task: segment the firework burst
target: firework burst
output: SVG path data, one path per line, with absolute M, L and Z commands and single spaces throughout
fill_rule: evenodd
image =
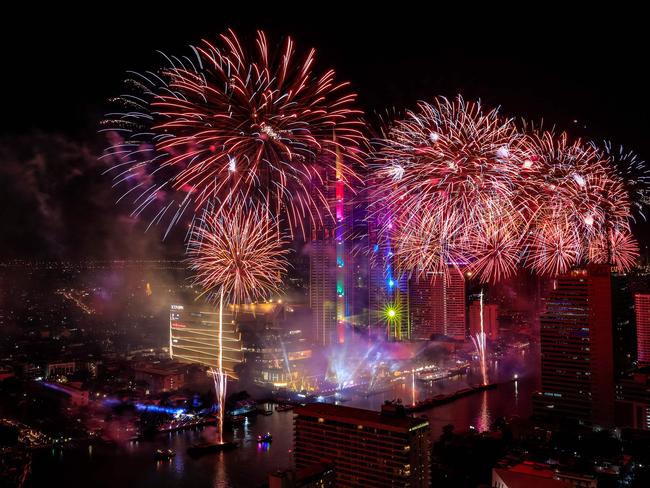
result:
M 214 301 L 223 294 L 229 302 L 240 304 L 268 298 L 271 294 L 278 291 L 287 268 L 287 258 L 286 240 L 278 230 L 278 223 L 271 217 L 266 207 L 245 207 L 215 214 L 208 214 L 195 227 L 190 239 L 188 251 L 190 269 L 194 272 L 194 284 L 199 286 L 208 297 Z
M 212 301 L 218 301 L 219 311 L 218 340 L 218 364 L 216 369 L 211 370 L 213 377 L 219 412 L 219 442 L 223 444 L 223 428 L 227 382 L 227 375 L 223 367 L 223 306 L 231 303 L 240 304 L 267 298 L 273 293 L 278 291 L 287 268 L 285 240 L 278 230 L 279 226 L 269 213 L 268 207 L 238 207 L 216 214 L 210 213 L 208 208 L 204 216 L 194 227 L 189 243 L 188 251 L 189 267 L 194 273 L 194 284 L 200 286 L 206 296 Z
M 603 153 L 603 157 L 607 158 L 623 182 L 627 194 L 630 200 L 634 213 L 643 220 L 647 220 L 645 213 L 646 208 L 650 202 L 650 173 L 645 162 L 636 154 L 632 151 L 627 150 L 622 146 L 616 146 L 609 142 L 605 142 L 601 147 L 591 144 Z
M 229 30 L 214 43 L 206 41 L 194 49 L 191 57 L 166 57 L 168 65 L 155 73 L 135 74 L 129 82 L 133 92 L 117 99 L 123 110 L 106 121 L 104 130 L 116 132 L 123 138 L 107 149 L 106 156 L 117 161 L 114 168 L 116 185 L 137 179 L 126 193 L 135 195 L 136 214 L 158 200 L 167 201 L 170 193 L 177 197 L 165 203 L 153 220 L 159 223 L 167 213 L 171 213 L 170 229 L 189 208 L 191 213 L 217 201 L 216 212 L 239 202 L 261 202 L 286 219 L 291 230 L 323 224 L 322 209 L 329 209 L 323 187 L 328 175 L 334 173 L 337 153 L 349 163 L 339 167 L 336 178 L 349 185 L 358 181 L 352 165 L 364 163 L 358 147 L 363 144 L 361 113 L 354 108 L 355 95 L 348 91 L 348 83 L 336 81 L 333 69 L 317 75 L 314 71 L 314 49 L 300 60 L 296 59 L 294 42 L 289 37 L 277 53 L 270 49 L 265 33 L 258 31 L 254 48 L 247 51 L 233 31 Z
M 617 267 L 619 271 L 627 271 L 632 268 L 639 254 L 639 248 L 637 243 L 628 231 L 611 230 L 608 234 L 608 239 L 603 236 L 599 236 L 591 242 L 589 250 L 589 258 L 591 262 L 600 263 L 610 263 Z
M 630 153 L 612 151 L 611 144 L 602 150 L 578 140 L 570 141 L 567 135 L 540 131 L 527 134 L 520 132 L 510 120 L 502 118 L 496 110 L 484 110 L 479 103 L 466 102 L 459 97 L 452 101 L 440 97 L 430 104 L 421 102 L 417 110 L 388 125 L 376 142 L 373 162 L 374 220 L 391 223 L 379 232 L 394 248 L 394 262 L 408 272 L 444 272 L 450 265 L 467 269 L 481 282 L 493 282 L 510 277 L 522 263 L 543 274 L 557 274 L 587 262 L 610 262 L 625 271 L 632 266 L 639 251 L 630 233 L 631 206 L 641 209 L 649 195 L 644 176 L 646 166 Z
M 614 164 L 592 145 L 584 145 L 578 140 L 571 143 L 565 133 L 555 138 L 550 132 L 530 136 L 531 150 L 537 157 L 543 169 L 538 186 L 540 190 L 531 206 L 535 209 L 530 255 L 533 270 L 545 274 L 555 274 L 567 271 L 571 266 L 585 262 L 609 262 L 624 270 L 630 269 L 635 258 L 634 243 L 629 231 L 629 222 L 631 218 L 631 205 L 623 180 L 616 171 Z M 615 257 L 613 252 L 614 246 L 621 251 Z
M 446 270 L 449 264 L 462 265 L 475 262 L 474 267 L 481 279 L 494 281 L 510 275 L 518 258 L 516 248 L 527 226 L 529 181 L 533 181 L 537 168 L 528 155 L 528 147 L 525 137 L 519 133 L 512 121 L 500 117 L 496 110 L 484 110 L 479 103 L 465 102 L 460 96 L 453 100 L 438 98 L 432 104 L 421 102 L 416 112 L 408 112 L 404 119 L 396 121 L 376 143 L 373 165 L 375 183 L 380 188 L 376 202 L 378 208 L 389 208 L 397 225 L 388 232 L 396 243 L 397 253 L 405 264 L 422 272 Z

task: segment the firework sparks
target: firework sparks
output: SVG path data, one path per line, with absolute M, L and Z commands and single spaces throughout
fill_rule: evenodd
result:
M 555 135 L 549 132 L 521 133 L 511 121 L 500 116 L 496 110 L 489 110 L 458 97 L 452 101 L 440 97 L 432 103 L 419 102 L 418 110 L 395 122 L 376 141 L 372 166 L 375 193 L 373 219 L 391 223 L 380 228 L 380 236 L 394 245 L 396 265 L 410 273 L 443 272 L 450 266 L 463 267 L 481 282 L 495 282 L 511 276 L 520 265 L 527 265 L 536 272 L 550 275 L 565 272 L 571 267 L 589 262 L 608 262 L 625 271 L 633 265 L 639 250 L 630 233 L 631 205 L 642 206 L 649 196 L 644 177 L 635 178 L 629 175 L 645 171 L 645 165 L 628 153 L 614 155 L 609 145 L 602 151 L 592 145 L 570 140 L 566 134 Z M 388 213 L 390 220 L 380 218 Z
M 195 273 L 194 284 L 199 286 L 213 300 L 223 293 L 230 301 L 238 304 L 265 299 L 279 290 L 287 266 L 285 245 L 287 241 L 278 231 L 278 225 L 263 206 L 251 208 L 235 208 L 227 213 L 209 214 L 196 226 L 189 243 L 189 267 Z
M 480 331 L 471 338 L 478 354 L 482 385 L 488 385 L 487 364 L 487 357 L 486 359 L 487 346 L 486 335 L 484 331 L 483 308 L 483 292 L 481 289 L 480 298 Z
M 114 168 L 116 185 L 140 178 L 126 193 L 134 195 L 138 214 L 157 200 L 166 201 L 170 191 L 180 197 L 180 202 L 166 204 L 153 220 L 158 223 L 171 208 L 176 208 L 169 225 L 174 225 L 188 208 L 192 212 L 217 202 L 223 207 L 239 202 L 263 202 L 286 219 L 291 230 L 322 224 L 322 209 L 328 209 L 324 185 L 326 174 L 334 171 L 337 152 L 349 163 L 338 168 L 337 178 L 348 186 L 359 181 L 351 166 L 364 163 L 358 148 L 363 144 L 361 112 L 354 108 L 355 95 L 349 92 L 347 82 L 336 82 L 333 69 L 319 75 L 312 70 L 316 51 L 312 50 L 301 60 L 296 59 L 294 41 L 288 38 L 279 52 L 270 51 L 265 33 L 258 31 L 254 48 L 247 51 L 233 31 L 229 30 L 214 43 L 206 41 L 193 49 L 193 57 L 166 57 L 168 65 L 156 73 L 134 74 L 130 84 L 134 92 L 117 98 L 123 110 L 106 121 L 104 130 L 116 132 L 124 139 L 108 148 L 105 156 L 117 161 Z
M 193 283 L 199 286 L 211 301 L 219 300 L 218 353 L 218 366 L 212 372 L 219 409 L 219 442 L 223 444 L 223 426 L 227 385 L 227 376 L 222 364 L 223 350 L 223 315 L 224 299 L 229 303 L 241 304 L 267 298 L 273 293 L 278 291 L 287 268 L 285 240 L 278 231 L 278 223 L 272 219 L 267 208 L 263 207 L 233 208 L 227 213 L 212 214 L 207 213 L 194 229 L 189 244 L 189 267 L 195 274 Z
M 615 146 L 610 142 L 605 142 L 601 148 L 592 143 L 593 146 L 601 150 L 606 158 L 610 161 L 623 183 L 635 213 L 645 221 L 647 220 L 645 213 L 645 208 L 650 202 L 650 173 L 645 162 L 636 154 L 632 151 L 627 150 L 622 146 Z

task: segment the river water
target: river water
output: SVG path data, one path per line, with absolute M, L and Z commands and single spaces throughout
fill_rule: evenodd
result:
M 98 445 L 60 452 L 50 451 L 39 453 L 34 459 L 32 467 L 32 486 L 50 488 L 55 485 L 70 488 L 104 487 L 117 488 L 135 487 L 145 488 L 185 487 L 189 488 L 226 487 L 256 487 L 265 482 L 269 472 L 290 466 L 293 441 L 293 415 L 291 411 L 249 418 L 245 424 L 227 432 L 226 437 L 238 442 L 240 447 L 232 451 L 192 458 L 185 452 L 194 442 L 216 439 L 215 426 L 162 435 L 152 440 L 132 442 L 117 446 Z M 537 379 L 532 367 L 537 361 L 528 353 L 522 351 L 521 356 L 504 361 L 492 363 L 490 381 L 505 381 L 497 388 L 465 397 L 454 402 L 418 413 L 429 417 L 433 439 L 438 439 L 444 425 L 453 424 L 458 430 L 472 426 L 485 431 L 496 417 L 518 415 L 524 417 L 530 416 L 532 409 L 532 394 L 537 386 Z M 450 393 L 477 382 L 476 372 L 465 376 L 427 384 L 409 379 L 385 392 L 367 398 L 351 396 L 345 405 L 378 410 L 384 401 L 401 398 L 404 403 L 441 393 Z M 178 455 L 170 461 L 154 461 L 153 454 L 157 448 L 173 448 Z M 257 444 L 256 436 L 267 432 L 273 433 L 273 442 L 266 444 Z M 510 381 L 515 373 L 520 377 L 516 382 Z

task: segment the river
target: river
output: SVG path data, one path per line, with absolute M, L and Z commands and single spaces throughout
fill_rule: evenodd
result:
M 266 416 L 260 415 L 249 418 L 245 424 L 228 432 L 226 436 L 239 443 L 240 447 L 232 451 L 192 458 L 185 451 L 190 445 L 203 439 L 214 440 L 216 436 L 215 426 L 162 435 L 152 440 L 139 441 L 117 446 L 111 445 L 98 445 L 60 452 L 54 451 L 41 452 L 34 457 L 32 482 L 34 487 L 62 486 L 68 488 L 125 488 L 129 487 L 148 488 L 182 487 L 193 488 L 222 487 L 226 488 L 255 487 L 265 482 L 268 473 L 290 465 L 293 440 L 293 414 L 289 411 Z M 432 439 L 438 439 L 444 425 L 453 424 L 460 430 L 472 426 L 485 431 L 496 417 L 518 415 L 523 417 L 530 416 L 532 409 L 532 394 L 537 386 L 537 379 L 532 367 L 536 359 L 524 351 L 520 357 L 492 363 L 490 368 L 491 380 L 504 382 L 497 389 L 484 391 L 420 413 L 430 419 Z M 411 380 L 394 386 L 391 390 L 369 397 L 351 396 L 345 405 L 378 410 L 384 401 L 400 397 L 405 402 L 441 393 L 449 393 L 477 382 L 476 372 L 465 376 L 427 384 Z M 154 461 L 153 454 L 157 448 L 173 448 L 178 455 L 170 461 Z M 273 442 L 266 444 L 257 444 L 256 436 L 267 432 L 272 432 Z M 516 382 L 510 381 L 515 373 L 520 377 Z

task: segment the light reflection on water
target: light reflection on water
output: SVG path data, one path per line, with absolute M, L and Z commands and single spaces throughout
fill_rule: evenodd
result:
M 118 488 L 136 487 L 141 488 L 215 488 L 256 487 L 267 481 L 268 473 L 290 465 L 293 440 L 293 413 L 289 411 L 251 417 L 242 425 L 227 431 L 226 439 L 238 442 L 240 447 L 232 451 L 192 458 L 185 452 L 193 443 L 216 439 L 216 427 L 170 433 L 156 438 L 113 446 L 97 446 L 62 453 L 47 451 L 33 461 L 33 487 L 65 486 L 69 488 L 95 487 Z M 501 384 L 497 389 L 478 393 L 418 414 L 429 417 L 433 439 L 438 439 L 445 425 L 452 424 L 460 431 L 474 425 L 479 430 L 487 430 L 498 416 L 519 415 L 525 417 L 531 414 L 532 395 L 536 384 L 535 378 L 523 374 L 524 366 L 535 360 L 523 354 L 520 365 L 501 362 L 492 365 L 493 381 L 508 381 L 514 370 L 519 371 L 519 381 Z M 394 385 L 389 391 L 368 397 L 354 396 L 342 405 L 378 410 L 384 401 L 400 398 L 406 403 L 437 394 L 452 393 L 471 384 L 478 384 L 478 375 L 474 372 L 467 376 L 433 383 L 416 382 L 410 373 L 405 382 Z M 166 461 L 154 461 L 153 452 L 159 448 L 172 448 L 178 453 L 173 459 Z M 274 436 L 271 443 L 257 444 L 257 435 L 269 432 Z

